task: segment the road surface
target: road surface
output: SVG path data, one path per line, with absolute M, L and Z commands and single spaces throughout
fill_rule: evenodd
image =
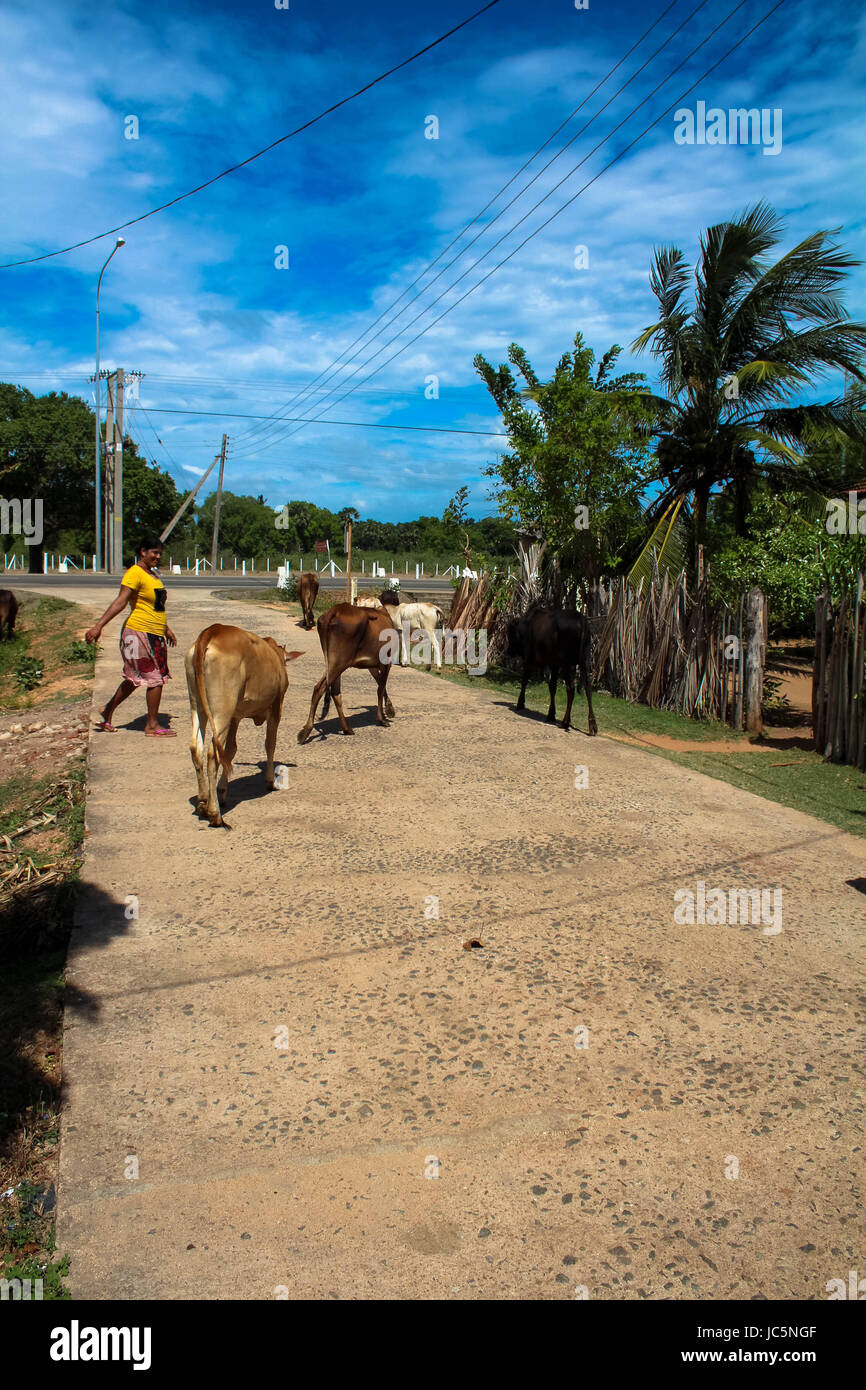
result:
M 826 824 L 626 746 L 517 715 L 501 696 L 398 668 L 389 683 L 398 718 L 387 731 L 373 724 L 374 684 L 364 672 L 344 678 L 344 700 L 356 737 L 341 737 L 334 714 L 305 747 L 295 743 L 321 663 L 316 642 L 281 611 L 172 588 L 170 620 L 185 646 L 211 620 L 235 621 L 307 652 L 293 664 L 276 756 L 288 768 L 287 789 L 263 794 L 263 730 L 242 725 L 229 832 L 196 820 L 181 654 L 163 704 L 181 735 L 175 740 L 145 740 L 140 696 L 118 711 L 127 728 L 91 737 L 84 892 L 69 955 L 58 1234 L 74 1298 L 825 1299 L 827 1281 L 862 1267 L 862 1015 L 857 1014 L 864 909 L 862 843 Z M 776 935 L 759 924 L 678 925 L 674 894 L 709 887 L 781 889 L 785 915 Z M 117 648 L 107 637 L 96 671 L 96 707 L 118 678 Z

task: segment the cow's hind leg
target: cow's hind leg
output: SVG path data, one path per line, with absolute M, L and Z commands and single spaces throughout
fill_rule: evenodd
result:
M 218 786 L 225 775 L 225 771 L 216 751 L 213 735 L 207 739 L 207 769 L 208 785 L 207 816 L 212 826 L 220 826 L 224 824 L 220 810 Z M 226 742 L 230 733 L 231 723 L 221 728 L 211 726 L 211 733 L 215 735 L 226 752 Z
M 550 695 L 550 703 L 546 719 L 550 722 L 555 722 L 556 716 L 555 702 L 556 700 L 556 689 L 559 675 L 558 668 L 552 666 L 548 683 Z
M 568 730 L 571 726 L 571 714 L 575 691 L 575 669 L 570 667 L 565 669 L 564 674 L 564 679 L 566 687 L 567 699 L 565 714 L 562 725 L 563 729 Z
M 380 686 L 384 707 L 385 714 L 389 720 L 395 719 L 395 710 L 387 692 L 387 682 L 390 671 L 390 666 L 386 665 L 383 669 L 383 673 Z
M 312 732 L 317 707 L 327 687 L 328 676 L 326 672 L 321 678 L 314 688 L 312 696 L 308 721 L 297 734 L 297 742 L 302 745 L 308 740 Z
M 267 787 L 272 790 L 275 784 L 274 765 L 274 757 L 278 730 L 281 716 L 282 702 L 282 697 L 278 697 L 268 711 L 265 748 L 266 754 L 266 767 L 265 774 Z
M 208 801 L 207 758 L 205 747 L 206 722 L 199 708 L 194 672 L 189 667 L 186 672 L 190 703 L 191 721 L 190 753 L 197 779 L 197 794 L 196 815 L 205 816 Z
M 525 706 L 525 694 L 530 672 L 530 664 L 527 659 L 524 663 L 524 667 L 521 687 L 516 706 L 516 710 L 522 710 Z
M 342 732 L 347 735 L 353 735 L 354 731 L 348 723 L 343 710 L 341 691 L 341 676 L 339 676 L 331 683 L 330 690 L 340 722 Z
M 598 732 L 598 728 L 594 714 L 592 704 L 591 692 L 590 665 L 588 660 L 581 667 L 581 671 L 588 704 L 588 727 L 589 735 L 594 737 Z
M 233 763 L 237 750 L 237 734 L 240 720 L 232 719 L 229 726 L 223 745 L 228 763 Z M 226 804 L 228 793 L 228 776 L 224 765 L 220 771 L 217 783 L 217 795 L 221 804 Z
M 199 718 L 198 711 L 194 708 L 192 714 L 192 728 L 190 744 L 190 752 L 197 778 L 197 795 L 196 814 L 203 817 L 206 813 L 208 798 L 208 783 L 206 770 L 207 758 L 201 724 Z
M 389 720 L 394 718 L 395 712 L 390 700 L 387 695 L 386 685 L 389 672 L 389 666 L 381 666 L 377 668 L 370 668 L 370 673 L 377 685 L 377 722 L 380 726 L 389 727 Z

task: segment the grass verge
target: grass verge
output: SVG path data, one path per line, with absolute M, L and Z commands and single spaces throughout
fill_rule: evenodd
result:
M 20 604 L 15 637 L 0 641 L 0 711 L 31 709 L 50 702 L 83 699 L 88 694 L 93 673 L 97 649 L 86 647 L 80 639 L 84 627 L 80 606 L 59 598 L 25 593 L 18 595 Z M 28 689 L 31 679 L 36 682 Z
M 71 928 L 84 827 L 85 761 L 82 755 L 70 760 L 59 782 L 56 775 L 38 780 L 23 774 L 0 784 L 0 836 L 7 837 L 0 859 L 0 951 L 4 964 L 0 987 L 0 1192 L 0 1277 L 43 1280 L 42 1298 L 68 1298 L 62 1282 L 69 1262 L 54 1260 L 54 1225 L 66 953 Z M 38 821 L 40 830 L 46 817 L 53 817 L 50 833 L 39 833 L 40 849 L 28 848 L 26 827 Z
M 27 764 L 0 784 L 0 1134 L 0 1279 L 41 1281 L 41 1297 L 46 1300 L 69 1298 L 64 1282 L 69 1260 L 55 1258 L 55 1217 L 61 1086 L 62 1035 L 67 945 L 72 924 L 84 828 L 85 754 L 69 757 L 46 777 Z M 95 653 L 81 646 L 82 614 L 79 606 L 57 598 L 26 595 L 19 611 L 18 637 L 0 644 L 0 704 L 7 712 L 88 697 Z M 22 658 L 43 671 L 39 686 L 27 693 L 14 677 Z

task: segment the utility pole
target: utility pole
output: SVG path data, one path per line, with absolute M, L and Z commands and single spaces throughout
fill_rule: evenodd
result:
M 99 341 L 99 322 L 97 314 L 97 374 L 92 378 L 95 385 L 95 538 L 94 553 L 96 557 L 95 562 L 99 569 L 104 569 L 103 520 L 105 501 L 105 489 L 102 466 L 106 452 L 106 441 L 102 434 L 100 388 L 102 380 L 108 378 L 108 371 L 98 369 Z
M 213 537 L 212 541 L 211 562 L 212 571 L 215 571 L 217 563 L 219 536 L 219 525 L 227 440 L 227 435 L 223 434 L 220 456 L 220 464 L 214 513 Z
M 347 555 L 347 578 L 346 601 L 350 605 L 352 601 L 351 586 L 351 553 L 352 531 L 352 522 L 351 518 L 347 518 L 345 530 L 345 540 Z
M 113 475 L 113 464 L 115 444 L 114 433 L 114 423 L 115 401 L 114 395 L 115 373 L 111 372 L 106 375 L 106 386 L 107 402 L 103 449 L 104 457 L 102 507 L 103 513 L 102 538 L 103 542 L 102 552 L 99 556 L 100 569 L 107 574 L 111 573 L 112 549 L 112 506 L 114 490 Z
M 103 566 L 101 521 L 102 517 L 103 491 L 101 473 L 101 455 L 102 447 L 100 435 L 100 312 L 99 301 L 102 279 L 108 264 L 118 249 L 126 244 L 124 237 L 118 237 L 115 246 L 102 267 L 97 284 L 96 301 L 96 356 L 95 385 L 95 551 L 98 565 Z
M 115 575 L 123 573 L 124 568 L 123 545 L 123 425 L 124 403 L 124 369 L 118 368 L 115 373 L 116 386 L 115 403 L 112 508 L 112 525 L 110 541 L 110 572 Z
M 107 382 L 108 408 L 106 421 L 104 497 L 104 559 L 100 556 L 100 563 L 108 574 L 118 574 L 123 572 L 123 453 L 124 369 L 117 369 L 108 375 Z

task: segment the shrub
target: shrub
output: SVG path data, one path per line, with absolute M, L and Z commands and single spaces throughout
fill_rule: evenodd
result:
M 82 640 L 76 640 L 71 645 L 67 654 L 64 659 L 68 663 L 80 662 L 83 663 L 94 662 L 96 657 L 98 648 L 96 643 L 91 645 Z
M 35 689 L 41 682 L 43 675 L 43 663 L 35 658 L 25 656 L 20 658 L 14 669 L 14 676 L 16 681 L 23 690 L 28 691 Z

